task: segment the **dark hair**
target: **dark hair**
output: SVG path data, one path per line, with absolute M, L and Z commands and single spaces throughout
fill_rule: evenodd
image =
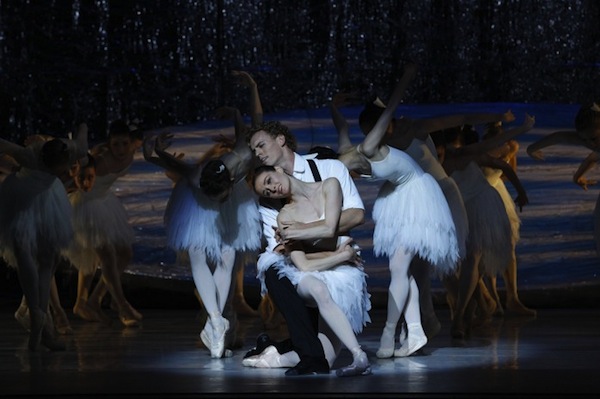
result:
M 95 158 L 90 154 L 92 153 L 87 153 L 87 160 L 86 164 L 81 166 L 82 170 L 84 168 L 91 168 L 96 169 L 96 163 Z
M 275 138 L 279 135 L 283 135 L 285 139 L 285 143 L 292 151 L 296 151 L 297 147 L 296 139 L 287 126 L 284 125 L 277 121 L 270 121 L 248 129 L 246 134 L 247 140 L 249 143 L 254 134 L 260 131 L 264 131 L 272 137 Z
M 365 135 L 369 133 L 373 128 L 385 110 L 385 108 L 377 105 L 372 101 L 367 103 L 364 108 L 359 115 L 359 125 L 361 130 Z
M 125 121 L 121 119 L 117 119 L 110 123 L 109 127 L 108 136 L 109 138 L 115 136 L 131 136 L 130 134 L 130 130 L 128 125 Z
M 316 153 L 317 154 L 316 158 L 319 159 L 338 159 L 338 153 L 333 150 L 332 148 L 325 146 L 313 146 L 307 153 L 312 154 Z
M 575 127 L 577 131 L 583 131 L 588 129 L 594 126 L 598 126 L 600 123 L 600 112 L 596 111 L 592 109 L 593 103 L 589 103 L 581 106 L 575 118 Z
M 258 175 L 262 173 L 269 172 L 275 172 L 276 170 L 274 166 L 266 165 L 263 164 L 255 168 L 253 172 L 253 177 L 252 182 L 254 186 L 254 184 Z
M 207 196 L 214 198 L 226 192 L 233 184 L 230 173 L 224 163 L 219 159 L 215 159 L 208 161 L 202 170 L 199 182 L 200 187 Z
M 436 147 L 440 146 L 445 147 L 446 147 L 447 141 L 447 136 L 445 131 L 443 130 L 438 130 L 433 132 L 432 133 L 431 131 L 430 136 Z
M 462 129 L 461 130 L 463 137 L 464 145 L 467 145 L 479 142 L 479 135 L 477 131 L 470 125 L 463 125 Z
M 44 143 L 41 150 L 41 159 L 46 167 L 51 168 L 62 165 L 67 164 L 69 161 L 70 157 L 67 144 L 62 141 L 61 139 L 55 138 Z

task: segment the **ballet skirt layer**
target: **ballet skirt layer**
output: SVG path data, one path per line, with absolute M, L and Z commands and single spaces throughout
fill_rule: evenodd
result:
M 416 161 L 423 171 L 433 176 L 438 183 L 446 199 L 451 212 L 455 228 L 459 250 L 459 256 L 462 260 L 466 255 L 466 242 L 468 235 L 468 221 L 466 211 L 460 191 L 455 181 L 449 177 L 436 156 L 435 146 L 432 141 L 429 135 L 427 141 L 417 139 L 413 139 L 405 151 L 408 154 Z
M 73 238 L 73 231 L 71 223 L 72 209 L 68 199 L 66 191 L 61 181 L 53 175 L 42 171 L 23 168 L 21 170 L 6 177 L 0 185 L 0 250 L 4 259 L 13 267 L 18 267 L 14 254 L 14 243 L 19 243 L 20 248 L 33 254 L 37 254 L 38 248 L 42 245 L 51 247 L 61 251 L 67 248 Z
M 505 270 L 511 258 L 512 249 L 511 226 L 504 203 L 499 193 L 488 182 L 479 166 L 474 162 L 470 162 L 464 169 L 453 171 L 452 176 L 460 189 L 467 212 L 469 224 L 469 237 L 467 243 L 469 250 L 481 253 L 485 273 L 494 276 Z
M 232 248 L 237 252 L 249 252 L 259 250 L 261 243 L 262 228 L 256 195 L 245 180 L 241 180 L 234 185 L 232 191 L 226 200 L 222 202 L 211 200 L 199 189 L 191 187 L 186 179 L 180 179 L 176 184 L 169 199 L 164 218 L 168 246 L 177 251 L 203 250 L 209 259 L 217 262 L 221 255 L 222 247 L 227 246 Z
M 375 255 L 392 257 L 398 250 L 411 252 L 428 261 L 439 275 L 451 273 L 456 269 L 459 257 L 459 249 L 455 227 L 447 201 L 439 185 L 431 175 L 424 172 L 408 154 L 390 147 L 388 155 L 382 161 L 370 161 L 372 172 L 370 180 L 385 180 L 374 203 L 372 214 L 375 224 L 373 242 Z
M 301 271 L 294 265 L 289 256 L 270 251 L 266 251 L 259 256 L 263 259 L 257 264 L 265 266 L 258 268 L 257 277 L 261 283 L 261 292 L 264 296 L 267 291 L 265 283 L 265 272 L 270 267 L 274 267 L 277 271 L 280 278 L 288 278 L 295 287 L 307 276 L 312 276 L 323 282 L 327 287 L 332 299 L 347 317 L 355 333 L 360 333 L 365 325 L 371 321 L 368 311 L 371 309 L 370 295 L 367 290 L 366 275 L 362 266 L 348 265 L 340 265 L 330 269 L 321 271 Z

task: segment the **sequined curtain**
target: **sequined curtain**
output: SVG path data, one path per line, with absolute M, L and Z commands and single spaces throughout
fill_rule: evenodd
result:
M 266 112 L 324 106 L 337 89 L 356 90 L 365 96 L 377 94 L 385 98 L 407 60 L 420 64 L 418 77 L 407 93 L 406 101 L 417 103 L 485 102 L 541 102 L 578 103 L 598 98 L 600 54 L 600 2 L 593 0 L 496 0 L 378 0 L 294 0 L 239 0 L 152 0 L 0 0 L 0 135 L 17 141 L 29 133 L 64 134 L 81 120 L 90 124 L 92 138 L 102 139 L 109 121 L 117 118 L 140 119 L 145 128 L 191 123 L 212 117 L 214 109 L 226 103 L 246 110 L 246 95 L 229 76 L 232 69 L 249 70 L 258 82 Z

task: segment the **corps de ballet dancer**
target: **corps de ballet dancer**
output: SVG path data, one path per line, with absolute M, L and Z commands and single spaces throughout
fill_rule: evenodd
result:
M 376 256 L 388 255 L 391 278 L 388 297 L 387 318 L 376 354 L 378 358 L 402 357 L 409 356 L 424 346 L 428 340 L 421 323 L 418 288 L 410 269 L 411 260 L 418 255 L 436 268 L 439 275 L 454 274 L 459 258 L 459 250 L 455 227 L 449 206 L 439 185 L 432 176 L 424 172 L 408 154 L 382 143 L 387 128 L 404 91 L 416 72 L 416 66 L 409 64 L 390 98 L 389 104 L 373 128 L 358 146 L 351 145 L 347 129 L 339 130 L 339 158 L 349 169 L 370 179 L 384 181 L 373 207 L 372 213 L 375 226 L 373 237 L 374 252 Z M 403 314 L 407 327 L 406 341 L 397 350 L 395 343 L 396 328 Z
M 147 161 L 154 163 L 180 176 L 171 193 L 164 216 L 168 246 L 177 251 L 188 252 L 194 283 L 208 315 L 206 324 L 200 335 L 203 343 L 210 351 L 212 359 L 232 354 L 225 347 L 225 336 L 231 324 L 222 314 L 230 291 L 236 256 L 258 250 L 261 244 L 261 227 L 256 196 L 245 179 L 254 158 L 244 139 L 245 126 L 238 110 L 234 108 L 236 141 L 233 147 L 219 142 L 196 163 L 188 164 L 166 151 L 174 135 L 166 133 L 147 139 L 144 144 L 144 156 Z

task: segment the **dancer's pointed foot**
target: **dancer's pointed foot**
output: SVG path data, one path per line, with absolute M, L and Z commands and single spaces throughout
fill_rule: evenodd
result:
M 416 323 L 411 323 L 408 327 L 408 334 L 406 342 L 398 349 L 394 351 L 394 357 L 405 357 L 409 356 L 425 346 L 428 341 L 427 337 L 423 329 L 420 324 Z
M 130 303 L 126 303 L 119 307 L 119 319 L 125 327 L 139 327 L 141 324 L 139 319 L 136 314 L 135 310 L 128 304 Z
M 28 332 L 30 331 L 30 316 L 28 307 L 26 306 L 21 305 L 19 307 L 14 314 L 14 316 L 17 322 Z
M 53 318 L 56 331 L 61 335 L 69 335 L 73 333 L 70 323 L 66 314 L 62 308 L 61 309 L 55 310 L 52 313 Z
M 538 311 L 528 308 L 524 305 L 518 300 L 507 301 L 507 315 L 513 316 L 536 317 Z
M 372 374 L 371 367 L 369 363 L 368 358 L 365 352 L 360 353 L 350 365 L 341 368 L 336 370 L 336 375 L 339 377 L 364 376 Z
M 210 322 L 210 318 L 208 318 L 205 325 L 204 329 L 201 331 L 200 336 L 202 342 L 206 348 L 210 350 L 212 344 L 212 340 L 213 332 L 212 325 Z
M 453 321 L 452 323 L 451 330 L 451 334 L 452 338 L 457 339 L 464 339 L 466 334 L 465 331 L 465 327 L 463 322 L 460 318 L 456 317 Z
M 226 334 L 229 329 L 229 321 L 219 314 L 215 316 L 211 316 L 211 323 L 213 328 L 213 332 L 210 349 L 212 358 L 222 358 L 225 350 L 225 338 Z
M 104 324 L 109 325 L 112 323 L 110 317 L 103 312 L 99 304 L 95 307 L 92 303 L 82 300 L 78 300 L 74 306 L 73 313 L 80 318 L 86 321 L 93 322 L 100 322 Z
M 386 323 L 380 339 L 380 346 L 375 355 L 379 358 L 390 358 L 393 356 L 395 347 L 395 330 L 396 326 Z

